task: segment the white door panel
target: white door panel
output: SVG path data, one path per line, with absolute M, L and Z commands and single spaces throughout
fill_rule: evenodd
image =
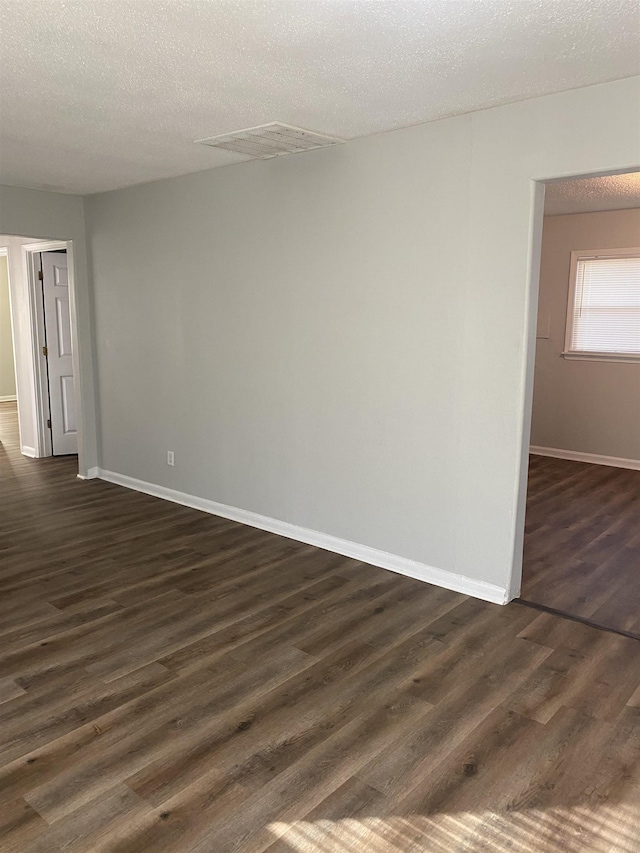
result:
M 60 378 L 61 384 L 63 433 L 66 435 L 77 433 L 75 401 L 73 382 L 73 376 L 63 376 Z
M 56 316 L 56 327 L 58 351 L 58 357 L 71 356 L 71 339 L 70 316 L 69 302 L 68 298 L 56 296 L 55 300 Z
M 46 336 L 52 446 L 54 455 L 77 454 L 77 427 L 73 375 L 67 258 L 66 253 L 44 252 L 42 256 L 43 288 L 43 298 Z

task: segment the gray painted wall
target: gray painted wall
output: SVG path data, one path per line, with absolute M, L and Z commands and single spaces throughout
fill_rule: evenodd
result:
M 544 217 L 540 284 L 539 311 L 542 324 L 549 323 L 550 338 L 537 340 L 531 444 L 537 446 L 631 459 L 640 460 L 640 363 L 616 363 L 563 359 L 569 281 L 570 253 L 577 250 L 627 248 L 640 245 L 640 209 Z
M 78 319 L 78 354 L 81 367 L 78 378 L 82 392 L 83 410 L 82 436 L 79 442 L 79 467 L 82 474 L 98 464 L 98 451 L 96 409 L 94 382 L 94 358 L 91 301 L 89 287 L 83 198 L 73 196 L 0 185 L 0 235 L 18 235 L 36 240 L 71 240 L 75 280 L 76 307 Z M 10 245 L 9 261 L 16 350 L 16 363 L 20 420 L 21 444 L 34 446 L 35 415 L 30 404 L 34 379 L 32 361 L 29 351 L 29 304 L 26 278 L 23 274 L 23 261 L 21 256 L 20 241 L 8 240 L 1 245 Z
M 528 283 L 540 236 L 534 233 L 534 198 L 541 216 L 541 197 L 532 180 L 635 167 L 640 160 L 637 78 L 512 105 L 355 141 L 336 149 L 234 166 L 91 197 L 85 202 L 93 263 L 102 465 L 106 469 L 337 536 L 517 591 L 524 501 L 523 461 L 528 448 L 533 358 L 526 357 L 535 332 L 528 318 L 537 290 Z M 166 467 L 166 449 L 175 450 L 176 468 Z
M 15 372 L 11 323 L 7 258 L 0 255 L 0 398 L 15 397 L 16 391 Z

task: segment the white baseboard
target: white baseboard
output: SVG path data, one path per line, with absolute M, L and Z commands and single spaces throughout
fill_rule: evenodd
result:
M 101 475 L 99 473 L 100 469 L 97 467 L 92 467 L 87 469 L 86 473 L 82 474 L 78 473 L 76 478 L 83 480 L 88 480 L 97 478 Z
M 0 396 L 0 403 L 5 402 L 13 402 L 17 401 L 17 396 L 15 395 L 2 395 L 4 396 Z
M 32 458 L 36 458 L 36 448 L 24 445 L 21 448 L 22 455 Z
M 530 454 L 568 460 L 628 469 L 635 470 L 640 470 L 640 460 L 631 459 L 594 454 L 553 448 L 536 446 L 530 446 Z
M 98 469 L 97 476 L 106 481 L 260 529 L 288 538 L 311 545 L 422 581 L 497 604 L 506 604 L 509 599 L 507 590 L 499 586 L 434 567 L 370 547 L 238 508 L 226 505 L 139 480 L 104 469 Z

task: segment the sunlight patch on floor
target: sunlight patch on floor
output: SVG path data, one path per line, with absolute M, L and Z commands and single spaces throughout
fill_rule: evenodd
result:
M 399 817 L 304 821 L 290 823 L 276 822 L 269 825 L 269 830 L 295 853 L 434 853 L 467 853 L 490 850 L 494 853 L 638 853 L 640 849 L 640 825 L 638 809 L 628 804 L 614 804 L 531 810 L 494 814 L 489 812 L 444 814 L 428 816 L 414 815 Z

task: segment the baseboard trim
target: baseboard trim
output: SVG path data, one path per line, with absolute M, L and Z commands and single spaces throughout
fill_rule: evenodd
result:
M 77 478 L 81 480 L 87 480 L 94 479 L 99 477 L 99 467 L 90 467 L 84 474 L 78 473 Z
M 21 448 L 21 453 L 25 456 L 31 458 L 36 458 L 37 454 L 36 453 L 36 448 L 24 445 Z
M 0 396 L 0 403 L 5 402 L 16 402 L 17 400 L 17 396 L 15 395 L 4 395 Z
M 108 482 L 199 510 L 326 550 L 403 575 L 493 603 L 504 605 L 509 599 L 507 590 L 496 585 L 474 579 L 344 539 L 301 527 L 276 519 L 188 494 L 99 468 L 97 476 Z
M 640 460 L 629 459 L 595 454 L 538 446 L 530 446 L 530 454 L 562 459 L 570 461 L 577 461 L 589 463 L 633 470 L 640 470 Z

